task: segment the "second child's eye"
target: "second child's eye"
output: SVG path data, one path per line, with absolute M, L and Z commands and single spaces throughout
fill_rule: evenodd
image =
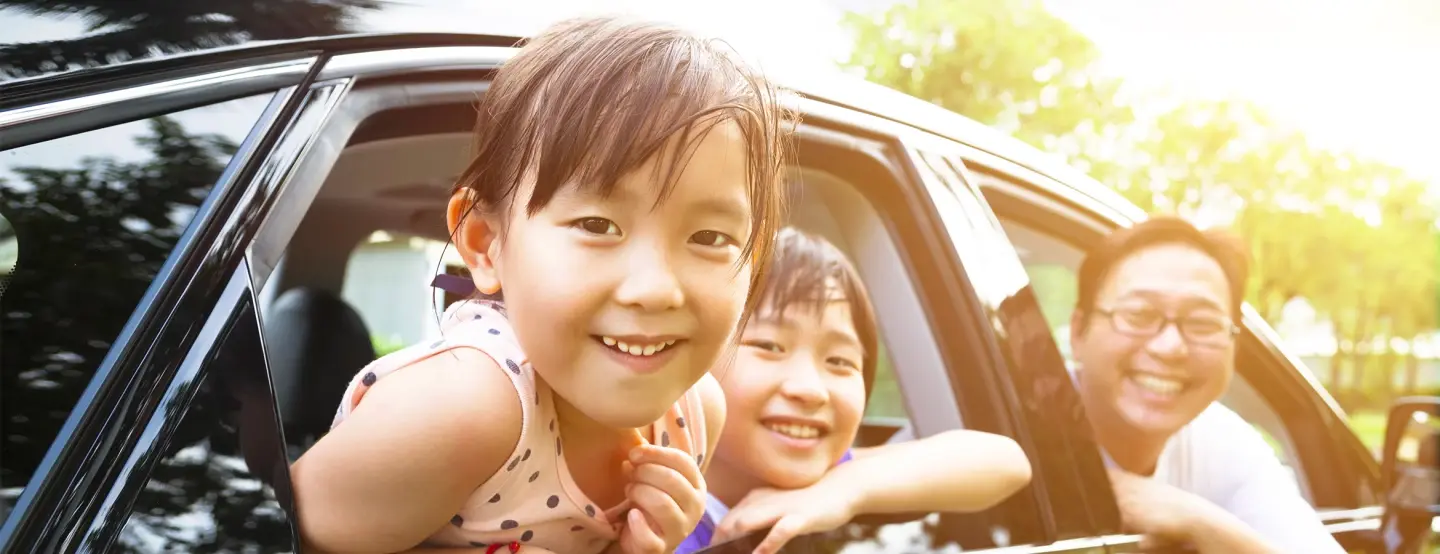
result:
M 723 247 L 735 244 L 733 237 L 717 231 L 706 230 L 697 232 L 691 236 L 691 242 L 704 246 L 713 247 Z
M 784 349 L 776 342 L 760 339 L 742 341 L 742 345 L 749 347 L 772 353 L 781 353 Z
M 857 363 L 850 359 L 843 357 L 836 356 L 827 359 L 827 363 L 836 366 L 857 371 L 861 369 Z
M 615 223 L 607 219 L 594 217 L 580 219 L 574 222 L 573 225 L 588 233 L 603 235 L 619 235 L 620 231 Z

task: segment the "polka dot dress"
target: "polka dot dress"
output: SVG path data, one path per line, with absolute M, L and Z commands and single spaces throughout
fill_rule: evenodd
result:
M 509 377 L 522 403 L 522 429 L 519 443 L 502 468 L 475 491 L 449 523 L 430 537 L 427 546 L 484 546 L 517 542 L 565 553 L 592 553 L 602 551 L 617 535 L 629 502 L 609 507 L 595 506 L 575 484 L 564 459 L 551 389 L 535 373 L 515 339 L 503 311 L 484 301 L 467 300 L 450 306 L 442 320 L 442 339 L 412 346 L 376 360 L 353 378 L 331 428 L 341 424 L 374 383 L 395 371 L 442 352 L 459 347 L 471 347 L 489 354 Z M 703 461 L 706 441 L 702 406 L 697 392 L 692 388 L 649 430 L 656 443 L 682 450 Z

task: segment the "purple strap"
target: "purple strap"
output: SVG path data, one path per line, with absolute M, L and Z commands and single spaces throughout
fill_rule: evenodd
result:
M 430 285 L 432 286 L 463 297 L 468 297 L 476 294 L 476 288 L 472 280 L 468 278 L 447 274 L 437 274 Z

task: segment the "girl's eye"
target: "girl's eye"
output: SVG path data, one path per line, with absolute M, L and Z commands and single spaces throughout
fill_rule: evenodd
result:
M 723 247 L 735 244 L 733 237 L 717 231 L 706 230 L 695 233 L 691 238 L 691 242 L 704 246 L 713 247 Z
M 594 217 L 577 220 L 574 225 L 589 233 L 604 235 L 618 235 L 620 231 L 615 223 L 607 219 Z
M 779 353 L 783 352 L 783 348 L 779 344 L 772 341 L 759 339 L 755 340 L 748 340 L 741 343 L 745 346 L 758 349 L 764 351 L 774 353 Z
M 860 369 L 859 365 L 850 359 L 842 357 L 830 357 L 826 362 L 832 365 L 852 370 L 859 371 Z

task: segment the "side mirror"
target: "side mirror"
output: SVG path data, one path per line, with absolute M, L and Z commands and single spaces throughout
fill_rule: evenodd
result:
M 1387 423 L 1381 463 L 1382 477 L 1385 493 L 1385 513 L 1380 534 L 1388 554 L 1420 553 L 1433 540 L 1435 518 L 1440 515 L 1440 450 L 1440 397 L 1405 397 L 1392 404 Z

